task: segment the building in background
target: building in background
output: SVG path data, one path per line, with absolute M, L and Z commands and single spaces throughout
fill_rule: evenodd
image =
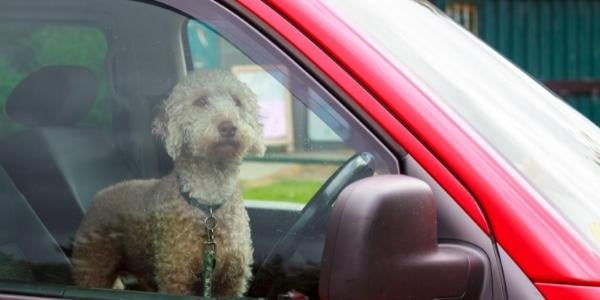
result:
M 187 23 L 187 43 L 189 43 L 190 52 L 188 61 L 197 69 L 204 68 L 209 69 L 214 68 L 229 69 L 242 81 L 246 83 L 257 95 L 259 104 L 261 108 L 261 117 L 264 124 L 264 138 L 270 149 L 283 152 L 317 152 L 341 150 L 346 149 L 339 134 L 343 134 L 347 124 L 340 124 L 336 128 L 332 128 L 340 118 L 329 114 L 333 113 L 324 108 L 319 118 L 298 101 L 292 101 L 292 97 L 300 96 L 304 98 L 311 99 L 319 96 L 309 89 L 305 92 L 311 95 L 291 95 L 283 85 L 276 82 L 287 82 L 289 78 L 284 66 L 270 66 L 267 71 L 264 66 L 259 66 L 221 37 L 208 26 L 199 22 L 192 21 Z M 329 125 L 321 120 L 326 119 Z
M 593 0 L 457 0 L 430 0 L 452 18 L 530 74 L 545 84 L 570 104 L 597 124 L 600 124 L 600 1 Z

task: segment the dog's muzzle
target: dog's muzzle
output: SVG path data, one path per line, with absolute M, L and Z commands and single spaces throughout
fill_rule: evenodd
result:
M 221 137 L 226 139 L 230 139 L 236 136 L 237 128 L 231 121 L 222 121 L 218 126 L 218 130 Z

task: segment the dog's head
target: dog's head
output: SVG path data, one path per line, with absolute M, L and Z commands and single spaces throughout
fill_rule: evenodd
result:
M 153 132 L 164 139 L 167 152 L 174 160 L 183 155 L 200 158 L 229 159 L 240 159 L 247 153 L 263 155 L 265 150 L 263 142 L 262 127 L 259 118 L 259 108 L 255 94 L 231 73 L 223 70 L 205 70 L 193 72 L 175 86 L 171 94 L 162 106 L 153 123 Z

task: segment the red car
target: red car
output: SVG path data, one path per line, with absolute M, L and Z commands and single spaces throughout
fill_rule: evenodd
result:
M 244 295 L 257 298 L 303 299 L 600 299 L 600 205 L 595 199 L 600 193 L 600 133 L 595 125 L 425 1 L 369 1 L 328 0 L 316 1 L 76 0 L 5 0 L 0 5 L 0 103 L 4 108 L 0 123 L 0 297 L 8 299 L 65 298 L 98 299 L 178 297 L 142 291 L 134 274 L 123 274 L 113 290 L 77 288 L 70 273 L 72 240 L 96 193 L 107 186 L 129 179 L 161 177 L 172 171 L 173 163 L 151 131 L 154 113 L 178 81 L 197 69 L 228 69 L 257 93 L 268 151 L 265 157 L 246 157 L 239 176 L 250 221 L 254 249 L 253 276 Z

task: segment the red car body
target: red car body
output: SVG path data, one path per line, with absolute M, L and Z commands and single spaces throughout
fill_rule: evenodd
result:
M 401 146 L 465 212 L 487 237 L 485 241 L 497 243 L 517 265 L 541 295 L 548 299 L 600 299 L 600 258 L 596 249 L 503 157 L 459 116 L 437 102 L 424 86 L 406 70 L 389 60 L 382 51 L 328 6 L 317 0 L 288 1 L 222 0 L 216 2 L 237 14 L 268 34 L 270 40 L 280 44 L 308 69 L 312 71 L 349 106 L 358 108 L 363 117 L 391 138 L 390 146 Z M 186 8 L 194 7 L 200 10 L 202 1 L 186 0 L 157 0 L 166 6 L 194 17 Z M 62 288 L 42 290 L 42 297 L 69 297 Z M 505 292 L 497 294 L 496 298 L 508 298 Z M 12 299 L 30 299 L 24 296 L 12 296 Z M 498 280 L 497 284 L 505 286 L 510 283 Z M 30 290 L 15 293 L 29 295 Z M 117 292 L 106 297 L 120 297 Z M 0 297 L 11 297 L 1 293 Z
M 316 1 L 264 1 L 240 0 L 242 6 L 300 51 L 314 66 L 332 80 L 420 163 L 458 203 L 481 228 L 501 245 L 547 299 L 589 299 L 600 298 L 600 261 L 594 250 L 546 202 L 536 191 L 532 188 L 488 146 L 459 120 L 453 117 L 428 97 L 427 93 L 404 72 L 389 61 L 376 49 L 324 5 Z

